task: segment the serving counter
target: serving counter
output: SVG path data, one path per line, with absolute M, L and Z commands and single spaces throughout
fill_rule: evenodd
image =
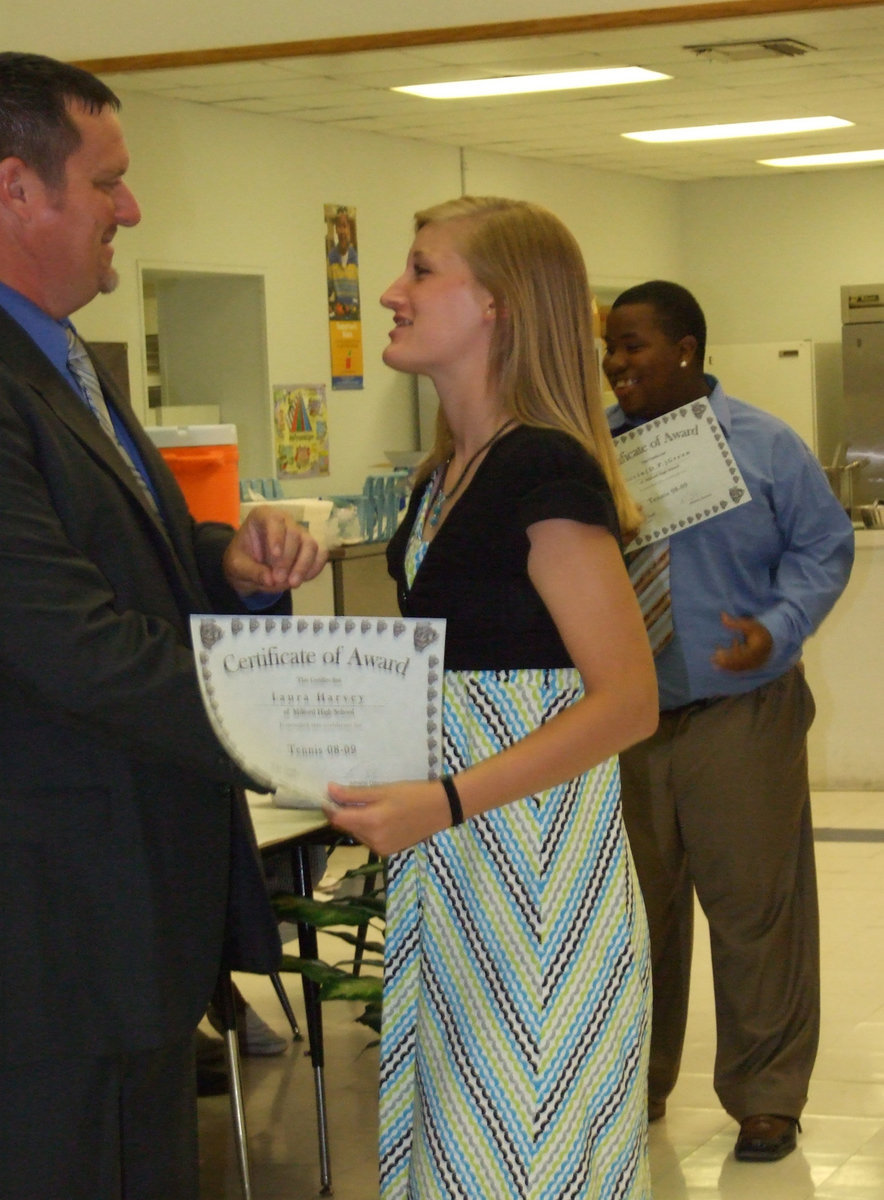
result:
M 884 580 L 884 530 L 860 528 L 856 532 L 856 558 L 851 578 L 844 593 L 816 635 L 807 641 L 804 658 L 808 677 L 817 705 L 817 716 L 808 737 L 811 786 L 817 790 L 884 790 Z

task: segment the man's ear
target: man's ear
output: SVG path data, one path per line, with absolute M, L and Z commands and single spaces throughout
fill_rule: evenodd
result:
M 0 206 L 8 210 L 20 209 L 28 204 L 38 177 L 21 159 L 14 156 L 8 156 L 0 161 Z
M 679 354 L 683 365 L 696 362 L 697 354 L 697 340 L 694 335 L 688 334 L 681 338 L 678 343 Z

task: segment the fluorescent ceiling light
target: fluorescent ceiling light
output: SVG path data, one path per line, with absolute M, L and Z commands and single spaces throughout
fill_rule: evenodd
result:
M 858 164 L 884 161 L 884 149 L 796 156 L 763 160 L 756 160 L 762 165 L 781 167 L 830 166 Z
M 830 116 L 825 116 L 714 125 L 624 133 L 623 137 L 639 141 L 656 143 L 683 142 L 765 136 L 826 130 L 850 126 L 853 122 Z
M 559 72 L 544 74 L 413 85 L 394 88 L 390 90 L 436 99 L 450 99 L 469 98 L 610 86 L 668 79 L 672 76 L 635 67 L 612 68 Z

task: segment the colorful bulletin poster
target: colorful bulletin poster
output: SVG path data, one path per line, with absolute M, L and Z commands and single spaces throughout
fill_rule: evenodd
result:
M 278 479 L 305 478 L 329 475 L 328 427 L 325 388 L 323 384 L 274 385 L 273 392 L 273 409 L 276 470 Z
M 327 268 L 329 329 L 332 383 L 333 390 L 361 389 L 363 385 L 363 359 L 359 288 L 359 272 L 355 207 L 336 204 L 325 204 L 324 208 L 325 226 L 325 251 Z

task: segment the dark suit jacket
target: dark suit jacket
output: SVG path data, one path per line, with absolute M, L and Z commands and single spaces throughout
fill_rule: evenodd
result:
M 239 788 L 246 782 L 216 741 L 202 708 L 190 645 L 189 613 L 244 611 L 223 577 L 220 560 L 232 534 L 228 526 L 194 523 L 174 479 L 131 413 L 118 404 L 156 486 L 166 529 L 150 513 L 124 464 L 84 405 L 17 323 L 0 310 L 0 1064 L 61 1054 L 105 1054 L 145 1049 L 188 1035 L 206 1010 L 226 948 L 235 946 L 245 968 L 271 970 L 280 950 Z

